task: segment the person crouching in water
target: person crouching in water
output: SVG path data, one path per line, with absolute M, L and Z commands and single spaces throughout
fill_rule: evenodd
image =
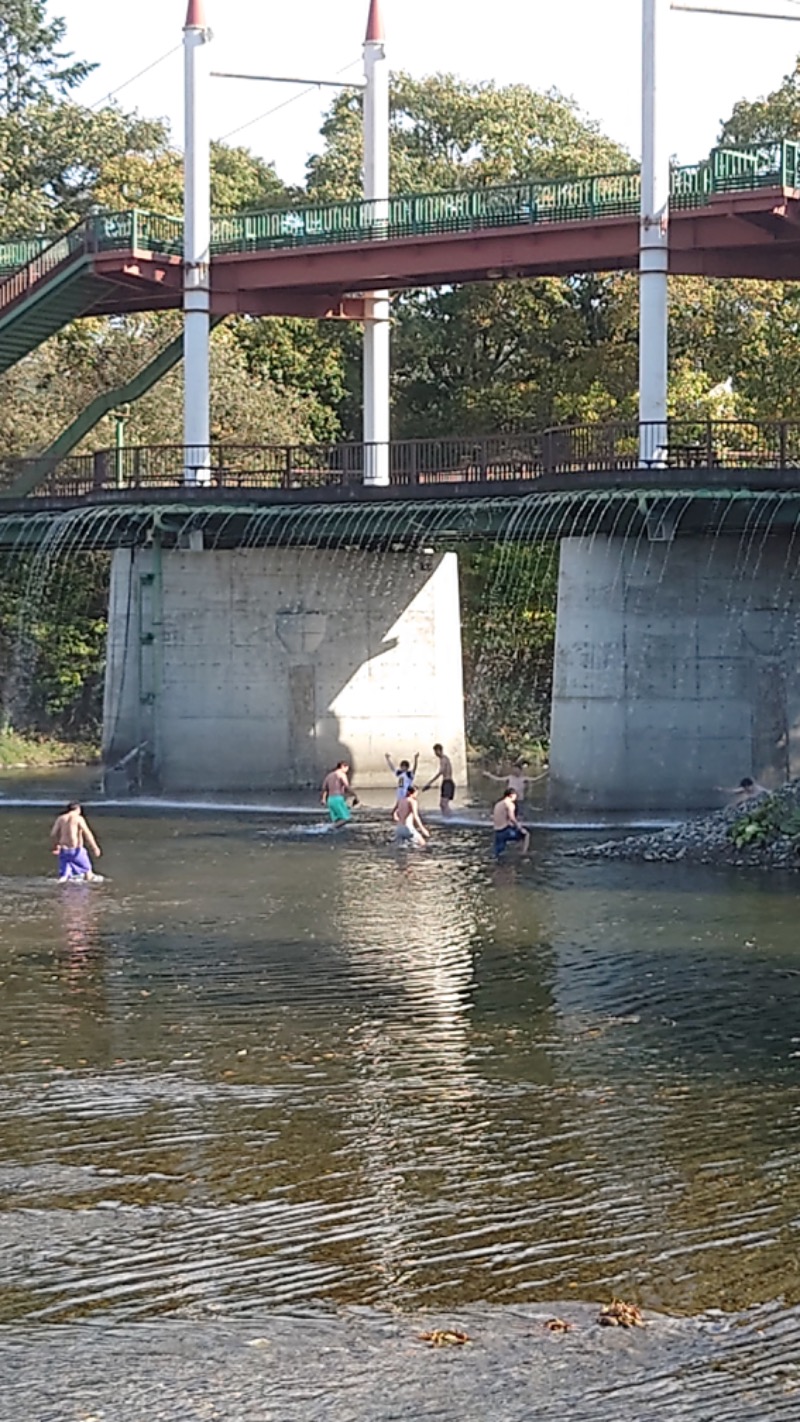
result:
M 523 854 L 527 852 L 530 838 L 528 831 L 519 823 L 517 816 L 517 792 L 509 787 L 500 801 L 495 804 L 493 812 L 494 840 L 494 856 L 499 860 L 509 843 L 521 842 Z
M 96 857 L 100 857 L 101 850 L 83 815 L 81 805 L 77 802 L 70 802 L 63 813 L 58 816 L 51 829 L 50 835 L 52 851 L 59 856 L 59 882 L 73 880 L 91 880 L 99 877 L 94 874 L 92 862 L 87 851 L 86 845 Z
M 411 844 L 417 847 L 423 847 L 429 836 L 429 831 L 424 825 L 420 816 L 417 800 L 417 790 L 412 784 L 396 805 L 397 825 L 394 835 L 395 842 L 399 844 Z

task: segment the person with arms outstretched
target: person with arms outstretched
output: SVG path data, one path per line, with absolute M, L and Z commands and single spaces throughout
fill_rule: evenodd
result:
M 482 772 L 488 779 L 505 785 L 506 789 L 512 789 L 517 794 L 517 810 L 520 810 L 526 797 L 527 787 L 545 778 L 547 771 L 542 771 L 539 775 L 531 776 L 525 773 L 528 762 L 521 760 L 513 763 L 511 769 L 507 775 L 497 775 L 487 771 Z
M 67 882 L 71 880 L 86 881 L 100 878 L 94 872 L 86 845 L 96 857 L 100 857 L 101 849 L 83 815 L 82 808 L 78 802 L 70 802 L 63 813 L 56 818 L 50 831 L 51 849 L 59 857 L 59 882 Z
M 731 797 L 731 804 L 738 805 L 746 803 L 760 796 L 771 793 L 767 788 L 761 785 L 750 777 L 744 777 L 736 787 L 715 786 L 716 790 Z
M 441 778 L 440 793 L 440 811 L 444 819 L 450 815 L 455 792 L 451 759 L 445 754 L 441 743 L 436 743 L 432 748 L 439 761 L 439 769 L 436 773 L 422 789 L 427 790 L 431 788 Z
M 396 768 L 388 752 L 385 756 L 388 767 L 396 779 L 396 798 L 392 816 L 393 820 L 398 821 L 398 807 L 400 800 L 404 798 L 414 783 L 420 754 L 415 754 L 412 766 L 407 759 L 403 759 Z

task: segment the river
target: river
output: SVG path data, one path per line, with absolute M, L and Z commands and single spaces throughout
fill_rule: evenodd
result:
M 0 1203 L 0 1414 L 5 1422 L 193 1422 L 197 1419 L 357 1422 L 562 1420 L 763 1422 L 800 1416 L 798 1221 L 800 1214 L 800 948 L 797 879 L 675 865 L 582 862 L 569 856 L 576 834 L 535 831 L 530 862 L 491 863 L 488 833 L 474 825 L 437 827 L 425 852 L 392 849 L 387 818 L 372 812 L 342 832 L 326 832 L 310 814 L 91 808 L 107 881 L 99 886 L 58 886 L 46 844 L 52 809 L 6 805 L 0 823 Z M 600 1328 L 597 1309 L 616 1295 L 642 1307 L 645 1329 Z M 469 1343 L 433 1349 L 418 1335 L 436 1328 L 462 1329 Z M 561 1334 L 545 1327 L 554 1314 L 572 1326 Z

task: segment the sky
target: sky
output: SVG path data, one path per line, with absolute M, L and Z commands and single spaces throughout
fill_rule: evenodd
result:
M 474 0 L 382 0 L 390 65 L 418 76 L 449 71 L 466 80 L 520 83 L 572 97 L 603 131 L 638 157 L 640 121 L 639 73 L 641 0 L 495 0 L 479 10 Z M 675 12 L 668 17 L 666 53 L 667 143 L 672 154 L 686 164 L 705 156 L 737 99 L 754 99 L 774 89 L 800 53 L 800 24 Z M 212 69 L 318 78 L 361 77 L 360 58 L 369 0 L 301 0 L 255 4 L 250 0 L 205 0 L 208 22 L 213 32 Z M 125 82 L 180 43 L 186 0 L 136 0 L 131 24 L 123 31 L 119 8 L 92 0 L 50 0 L 50 12 L 66 19 L 68 45 L 79 58 L 97 61 L 99 66 L 75 97 L 92 105 L 123 84 L 116 101 L 149 117 L 166 116 L 179 146 L 182 142 L 182 59 L 178 51 L 130 84 Z M 212 81 L 212 134 L 246 146 L 274 164 L 285 182 L 302 182 L 308 157 L 320 148 L 319 125 L 333 90 L 308 92 L 282 85 L 216 79 Z M 800 0 L 682 0 L 691 3 L 800 15 Z M 279 105 L 283 107 L 256 122 L 250 121 Z

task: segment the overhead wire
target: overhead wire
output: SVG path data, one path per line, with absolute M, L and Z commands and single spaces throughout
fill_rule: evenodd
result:
M 314 92 L 318 91 L 320 86 L 316 84 L 311 84 L 296 94 L 250 119 L 219 137 L 216 142 L 224 142 Z M 335 72 L 337 77 L 348 72 L 361 62 L 359 57 Z
M 110 91 L 90 106 L 90 110 L 95 110 L 140 78 L 150 72 L 181 49 L 183 44 L 179 43 L 140 70 Z

